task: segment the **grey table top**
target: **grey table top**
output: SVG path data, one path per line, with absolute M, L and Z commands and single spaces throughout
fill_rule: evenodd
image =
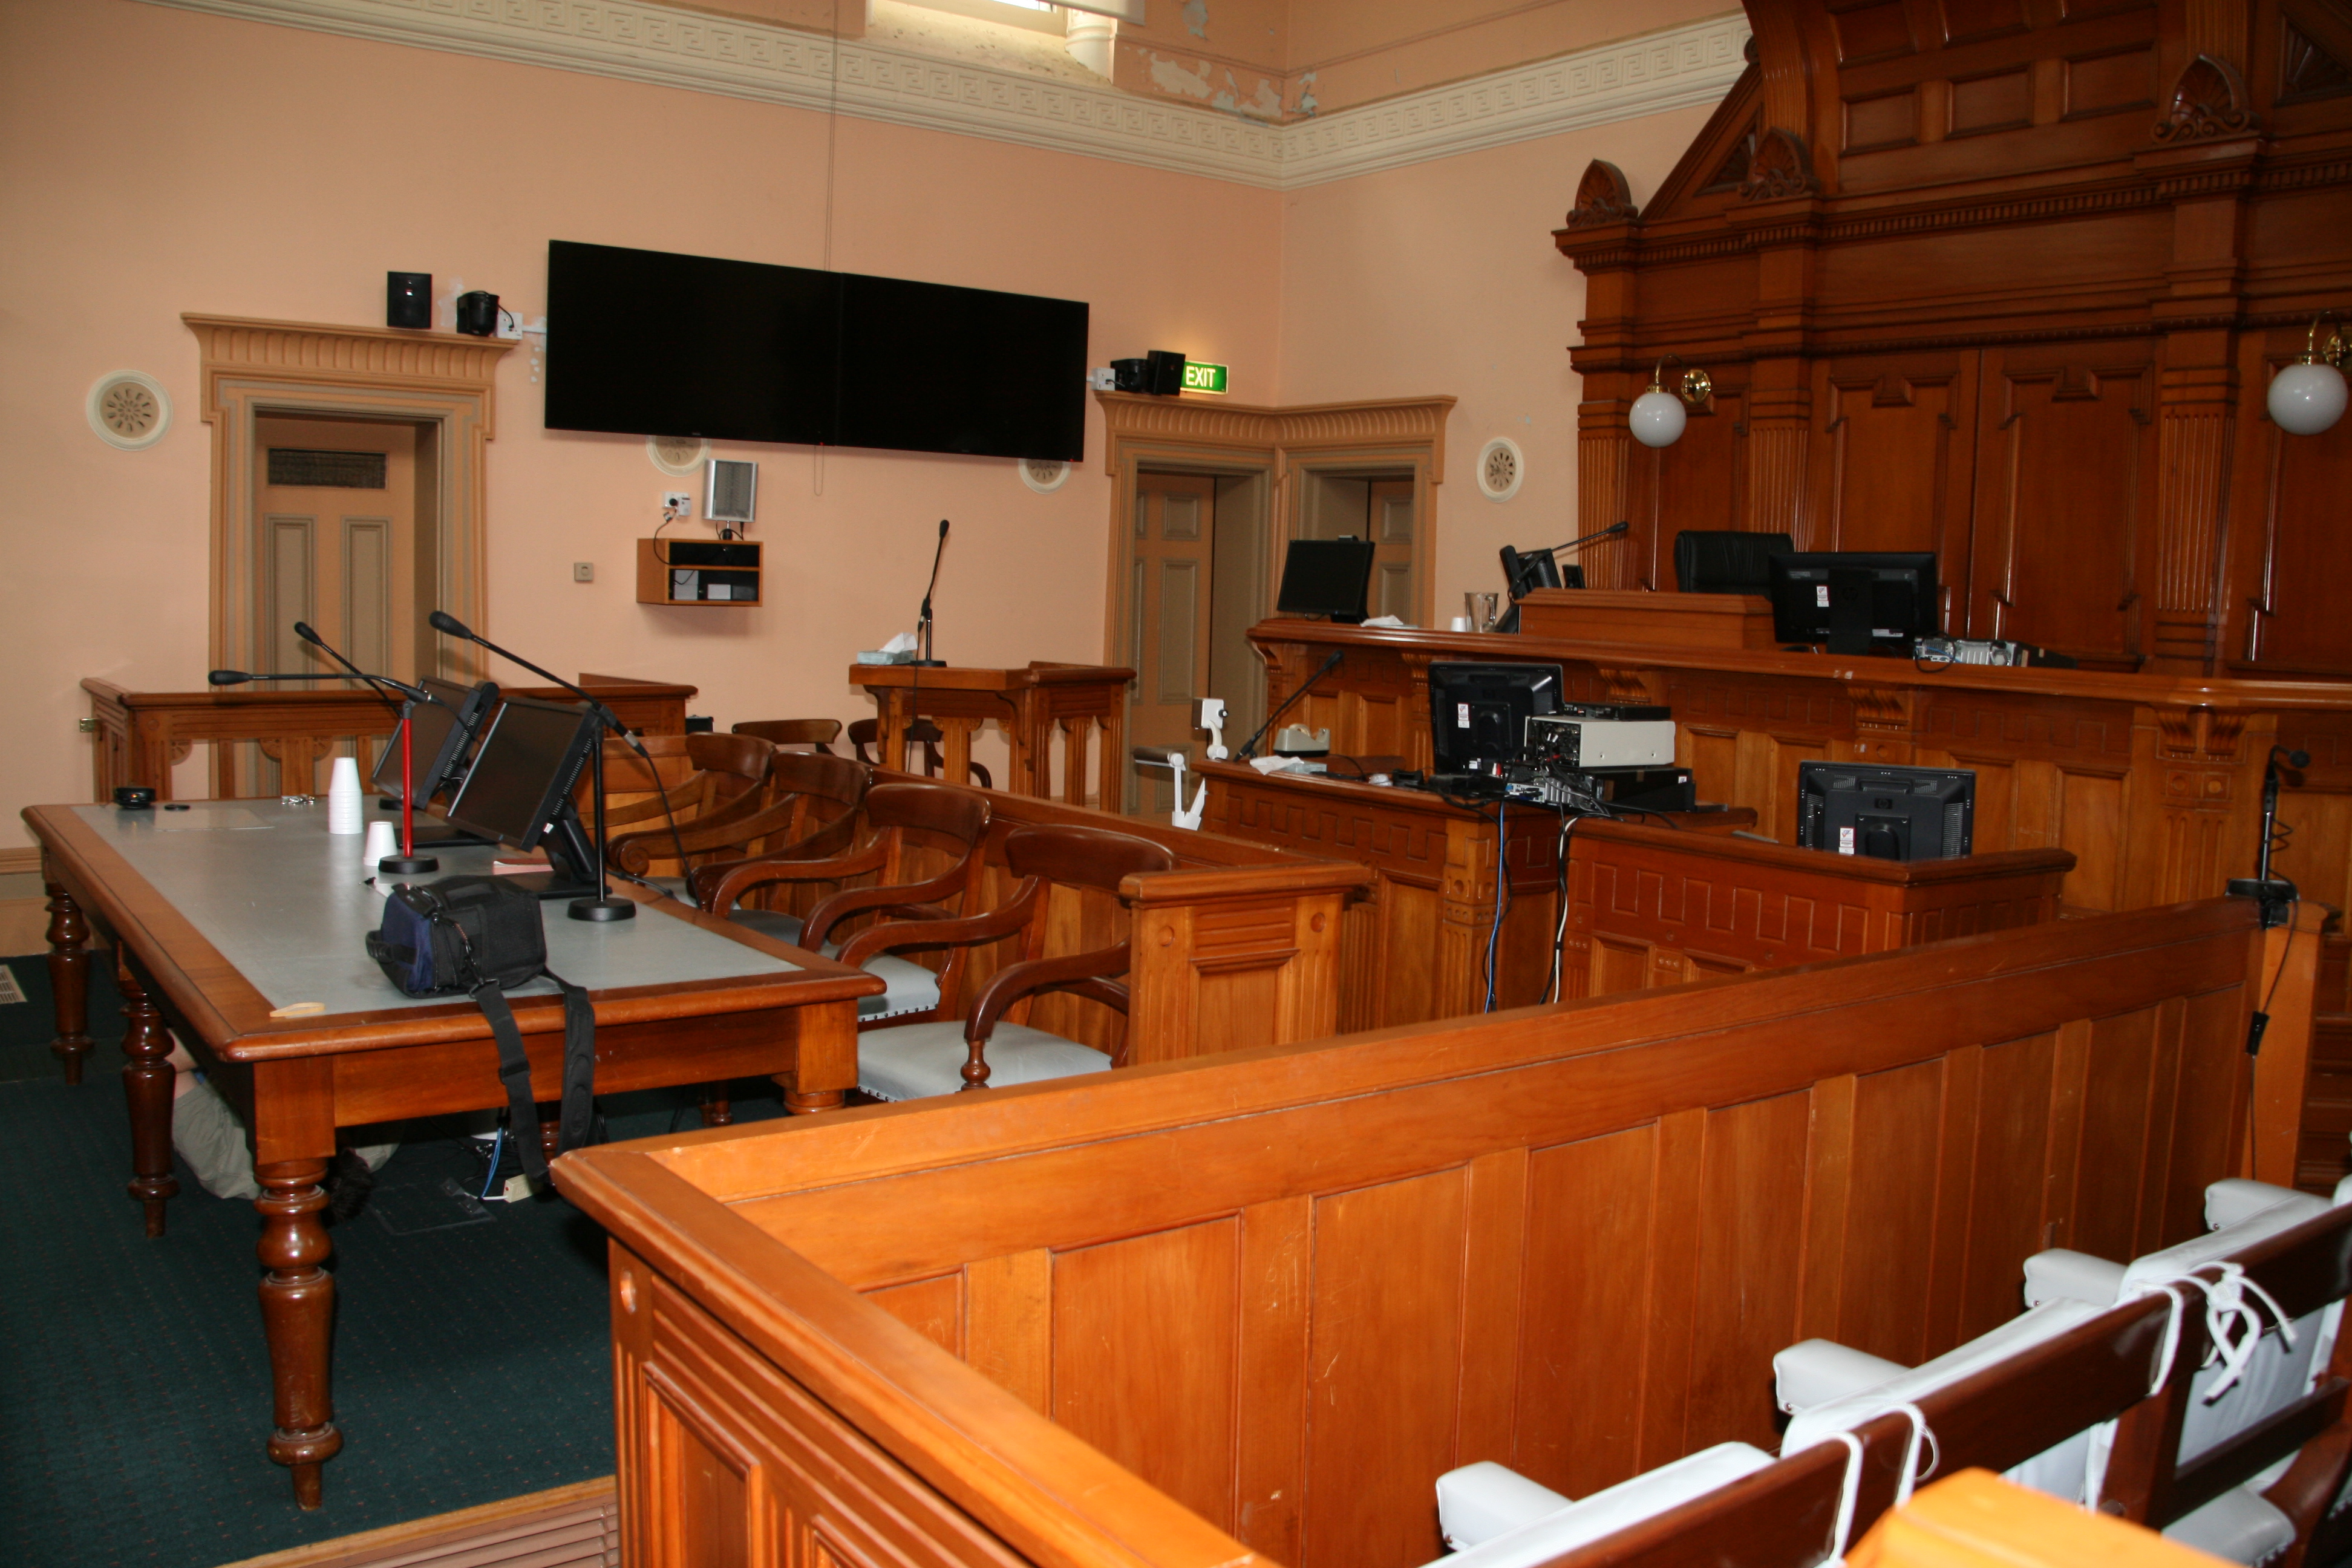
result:
M 408 1001 L 365 954 L 365 937 L 381 924 L 384 900 L 367 883 L 374 869 L 362 859 L 362 835 L 329 835 L 325 802 L 299 807 L 251 800 L 191 804 L 188 811 L 122 811 L 110 805 L 77 805 L 75 813 L 199 931 L 274 1007 L 320 1003 L 328 1016 L 377 1009 Z M 593 990 L 788 973 L 800 967 L 650 909 L 624 921 L 591 922 L 567 919 L 561 900 L 541 905 L 551 971 Z M 489 872 L 494 850 L 440 847 L 438 871 L 412 880 Z M 542 979 L 515 994 L 553 993 Z

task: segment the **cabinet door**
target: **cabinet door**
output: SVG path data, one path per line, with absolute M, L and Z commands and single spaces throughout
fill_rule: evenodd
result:
M 2109 667 L 2133 667 L 2145 650 L 2147 607 L 2141 595 L 2142 555 L 2152 526 L 2156 350 L 2148 341 L 2020 346 L 1986 350 L 1980 379 L 1977 473 L 1967 636 L 2016 639 L 2051 647 Z
M 1685 435 L 1672 446 L 1656 449 L 1631 443 L 1625 520 L 1633 522 L 1631 536 L 1620 549 L 1612 540 L 1588 548 L 1587 585 L 1596 587 L 1635 587 L 1665 591 L 1676 587 L 1673 563 L 1675 540 L 1684 530 L 1730 531 L 1750 526 L 1745 517 L 1747 366 L 1714 366 L 1713 394 L 1702 406 L 1689 411 Z M 1620 519 L 1580 516 L 1574 533 L 1591 532 Z M 1683 366 L 1668 364 L 1668 384 L 1679 378 Z M 1610 574 L 1612 558 L 1623 562 L 1621 577 Z
M 2266 402 L 2272 375 L 2301 355 L 2305 330 L 2299 325 L 2247 334 L 2241 345 L 2238 478 L 2233 487 L 2231 579 L 2235 593 L 2224 608 L 2223 656 L 2263 672 L 2352 673 L 2352 546 L 2346 542 L 2347 497 L 2352 496 L 2352 417 L 2314 437 L 2288 435 L 2266 416 Z
M 1797 540 L 1798 548 L 1817 551 L 1932 552 L 1937 554 L 1942 620 L 1947 629 L 1957 629 L 1967 612 L 1979 353 L 1969 351 L 1822 362 L 1816 368 L 1813 395 L 1820 433 L 1814 441 L 1811 490 L 1819 502 L 1807 537 Z

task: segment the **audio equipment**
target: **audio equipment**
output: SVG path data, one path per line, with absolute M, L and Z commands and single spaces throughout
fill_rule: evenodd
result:
M 922 644 L 922 657 L 908 661 L 912 665 L 929 668 L 944 668 L 945 662 L 933 657 L 932 636 L 932 597 L 950 527 L 950 520 L 942 519 L 940 523 L 933 568 L 919 611 L 918 631 Z
M 481 337 L 489 337 L 496 333 L 499 316 L 499 297 L 492 293 L 477 290 L 459 295 L 455 303 L 455 325 L 457 332 Z
M 389 271 L 387 275 L 386 326 L 425 331 L 431 326 L 432 279 L 429 273 Z
M 713 458 L 707 462 L 704 517 L 709 522 L 740 526 L 751 523 L 754 519 L 758 470 L 757 462 Z

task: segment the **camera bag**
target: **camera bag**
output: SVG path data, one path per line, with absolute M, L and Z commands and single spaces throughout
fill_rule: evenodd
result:
M 368 954 L 403 993 L 413 997 L 468 994 L 489 1021 L 497 1045 L 518 1150 L 535 1191 L 548 1191 L 546 1160 L 536 1133 L 537 1117 L 527 1055 L 505 991 L 544 976 L 562 994 L 565 1023 L 559 1127 L 559 1152 L 588 1142 L 593 1109 L 595 1021 L 587 992 L 547 970 L 545 933 L 536 894 L 496 876 L 465 876 L 392 889 L 380 927 L 365 941 Z

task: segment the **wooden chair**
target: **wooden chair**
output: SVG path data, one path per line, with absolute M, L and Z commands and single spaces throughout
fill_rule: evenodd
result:
M 839 721 L 828 719 L 801 719 L 746 722 L 730 725 L 730 733 L 753 736 L 764 740 L 780 748 L 789 745 L 809 745 L 817 754 L 833 755 L 830 743 L 839 736 L 843 726 Z
M 930 720 L 918 718 L 908 725 L 908 739 L 921 747 L 921 771 L 926 777 L 937 776 L 945 763 L 939 747 L 944 733 Z M 864 719 L 851 722 L 846 734 L 859 760 L 874 766 L 881 765 L 866 748 L 878 744 L 879 727 L 877 719 Z M 992 775 L 986 767 L 975 761 L 968 764 L 971 776 L 982 789 L 993 789 Z
M 628 745 L 609 737 L 604 742 L 605 795 L 640 795 L 644 797 L 617 805 L 608 804 L 604 816 L 608 832 L 636 823 L 660 824 L 666 832 L 672 816 L 682 826 L 690 822 L 708 824 L 730 816 L 747 816 L 761 806 L 775 752 L 769 742 L 751 736 L 698 734 L 643 736 L 641 742 L 657 768 L 667 772 L 666 763 L 681 763 L 688 772 L 680 783 L 666 785 L 659 773 L 649 775 L 644 760 Z
M 1129 874 L 1171 869 L 1176 858 L 1160 844 L 1101 829 L 1066 826 L 1022 827 L 1005 837 L 1007 866 L 1022 880 L 1008 902 L 982 915 L 920 923 L 895 922 L 872 927 L 842 948 L 843 962 L 874 968 L 887 953 L 912 948 L 951 948 L 957 952 L 1020 934 L 1023 956 L 992 975 L 962 1021 L 952 1018 L 962 966 L 951 956 L 935 1008 L 876 1029 L 861 1025 L 859 1088 L 878 1099 L 898 1100 L 1104 1070 L 1120 1064 L 1126 1047 L 1112 1055 L 1028 1026 L 1026 999 L 1049 989 L 1073 992 L 1127 1013 L 1130 942 L 1067 956 L 1044 957 L 1051 889 L 1056 884 L 1116 890 Z M 810 920 L 812 935 L 822 933 L 823 906 Z M 1024 1017 L 1015 1022 L 1006 1015 L 1018 1005 Z
M 870 770 L 850 759 L 806 752 L 778 752 L 773 756 L 762 805 L 746 814 L 722 810 L 680 825 L 678 836 L 690 860 L 711 857 L 698 869 L 720 873 L 739 862 L 781 853 L 795 853 L 807 859 L 839 853 L 853 841 L 845 828 L 825 837 L 824 831 L 852 819 L 868 787 Z M 653 860 L 673 858 L 677 849 L 666 823 L 613 837 L 608 854 L 615 868 L 645 877 Z
M 692 882 L 703 908 L 781 941 L 833 957 L 845 951 L 829 939 L 840 922 L 865 914 L 881 914 L 903 921 L 948 921 L 974 911 L 985 865 L 980 850 L 990 821 L 990 803 L 977 795 L 931 784 L 887 784 L 869 789 L 858 812 L 782 854 L 698 868 Z M 911 962 L 885 955 L 862 965 L 889 982 L 886 994 L 859 1001 L 860 1020 L 928 1013 L 937 1006 L 948 978 Z M 876 885 L 844 888 L 818 902 L 805 920 L 783 911 L 739 907 L 744 896 L 758 889 L 815 882 L 839 883 L 868 875 L 877 878 Z M 916 880 L 917 856 L 927 850 L 949 857 L 946 869 Z M 861 819 L 868 832 L 862 843 L 849 844 Z M 960 976 L 958 958 L 950 957 L 948 970 Z M 838 854 L 829 848 L 836 840 L 845 841 Z

